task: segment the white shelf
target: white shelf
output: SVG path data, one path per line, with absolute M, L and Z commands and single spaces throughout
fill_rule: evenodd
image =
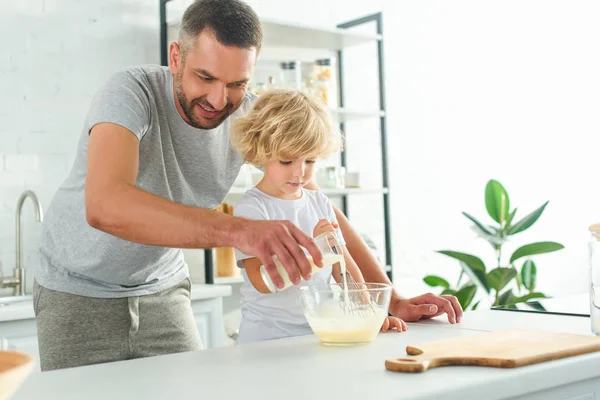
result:
M 388 188 L 342 188 L 338 189 L 332 188 L 322 188 L 321 192 L 329 196 L 340 195 L 363 194 L 381 194 L 388 193 Z M 243 194 L 251 188 L 239 187 L 232 187 L 229 194 Z
M 317 59 L 329 58 L 332 56 L 332 52 L 327 49 L 311 49 L 282 46 L 277 46 L 265 45 L 259 53 L 257 66 L 261 66 L 266 63 L 277 63 L 278 66 L 281 61 L 294 61 L 313 64 Z
M 339 189 L 325 188 L 320 189 L 324 194 L 329 195 L 340 195 L 363 194 L 383 194 L 388 193 L 388 188 L 343 188 Z
M 263 46 L 278 46 L 332 50 L 334 51 L 353 46 L 374 41 L 381 40 L 381 35 L 375 34 L 367 34 L 344 29 L 334 28 L 324 28 L 263 18 L 261 21 L 264 35 Z M 174 18 L 170 19 L 168 25 L 171 32 L 175 33 L 179 28 L 182 16 L 181 14 Z
M 265 45 L 270 46 L 285 46 L 309 48 L 317 48 L 333 50 L 338 50 L 360 44 L 381 40 L 381 35 L 360 33 L 351 31 L 346 29 L 313 27 L 313 26 L 290 23 L 268 19 L 260 19 L 263 27 Z
M 245 282 L 242 276 L 235 276 L 233 277 L 214 277 L 214 284 L 226 284 L 241 283 Z
M 363 110 L 340 108 L 334 108 L 329 110 L 332 114 L 332 118 L 338 122 L 344 122 L 354 120 L 369 118 L 378 118 L 383 116 L 386 114 L 380 110 Z

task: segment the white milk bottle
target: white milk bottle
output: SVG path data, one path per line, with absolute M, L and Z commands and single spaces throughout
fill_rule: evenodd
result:
M 323 267 L 334 265 L 336 263 L 340 263 L 344 265 L 343 253 L 338 241 L 337 236 L 332 232 L 326 232 L 314 238 L 315 243 L 322 253 L 322 263 Z M 261 276 L 268 289 L 272 292 L 281 291 L 293 286 L 293 283 L 290 279 L 288 274 L 283 265 L 277 257 L 274 257 L 274 261 L 279 274 L 283 279 L 285 285 L 281 288 L 277 288 L 272 281 L 263 264 L 260 269 Z M 311 274 L 318 272 L 322 269 L 315 264 L 314 265 L 313 258 L 307 254 L 307 258 L 312 268 Z

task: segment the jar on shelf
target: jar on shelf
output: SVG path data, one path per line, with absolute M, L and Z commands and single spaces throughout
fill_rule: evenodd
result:
M 333 85 L 332 72 L 331 59 L 328 58 L 324 59 L 319 59 L 315 61 L 310 82 L 311 84 L 311 94 L 320 98 L 324 101 L 325 104 L 331 106 L 334 94 Z
M 252 88 L 251 92 L 258 96 L 268 91 L 279 88 L 278 87 L 278 83 L 277 85 L 275 78 L 272 74 L 268 79 L 267 83 L 261 82 L 257 82 L 255 86 Z
M 267 86 L 267 90 L 279 89 L 279 84 L 276 82 L 275 77 L 271 75 L 270 77 L 269 75 Z
M 314 78 L 317 80 L 322 80 L 331 81 L 332 77 L 331 60 L 328 58 L 324 59 L 319 59 L 315 61 L 314 70 Z
M 329 166 L 318 170 L 317 175 L 317 183 L 320 187 L 324 188 L 335 189 L 339 189 L 344 188 L 345 167 Z
M 268 90 L 267 84 L 263 82 L 257 82 L 256 85 L 255 85 L 248 90 L 258 96 L 260 96 L 260 95 Z
M 359 172 L 355 172 L 351 171 L 353 172 L 346 172 L 344 180 L 345 180 L 345 187 L 348 188 L 360 188 L 360 174 Z
M 294 89 L 294 90 L 299 88 L 298 76 L 297 71 L 297 64 L 294 60 L 290 62 L 284 62 L 280 63 L 281 72 L 280 75 L 280 87 L 288 89 Z

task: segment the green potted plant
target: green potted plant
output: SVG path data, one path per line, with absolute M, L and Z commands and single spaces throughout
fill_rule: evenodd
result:
M 528 229 L 539 219 L 549 201 L 517 222 L 513 223 L 518 208 L 510 209 L 509 196 L 502 184 L 495 180 L 491 180 L 486 184 L 485 203 L 488 214 L 495 223 L 491 225 L 485 225 L 466 212 L 462 214 L 472 222 L 474 231 L 491 245 L 494 253 L 493 264 L 493 269 L 488 269 L 483 261 L 475 255 L 451 250 L 440 250 L 436 252 L 458 260 L 462 269 L 458 281 L 453 288 L 445 278 L 434 275 L 425 276 L 424 282 L 430 286 L 443 288 L 442 294 L 450 294 L 456 296 L 464 309 L 476 309 L 482 299 L 474 303 L 480 289 L 493 307 L 501 305 L 516 308 L 514 304 L 548 297 L 543 293 L 536 291 L 537 266 L 531 258 L 535 255 L 557 251 L 565 247 L 559 243 L 546 241 L 527 244 L 516 249 L 507 260 L 503 251 L 503 246 L 511 237 Z

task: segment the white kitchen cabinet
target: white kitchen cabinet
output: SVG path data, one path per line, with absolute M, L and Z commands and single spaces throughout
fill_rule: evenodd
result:
M 15 349 L 23 352 L 35 357 L 36 360 L 39 359 L 39 354 L 37 338 L 37 329 L 35 319 L 22 319 L 18 320 L 4 321 L 0 322 L 0 337 L 6 338 L 11 349 Z M 36 363 L 36 369 L 39 370 L 39 363 Z
M 224 342 L 224 337 L 225 333 L 224 328 L 222 298 L 209 299 L 211 300 L 193 301 L 192 303 L 192 307 L 197 326 L 201 336 L 204 348 L 222 347 Z

